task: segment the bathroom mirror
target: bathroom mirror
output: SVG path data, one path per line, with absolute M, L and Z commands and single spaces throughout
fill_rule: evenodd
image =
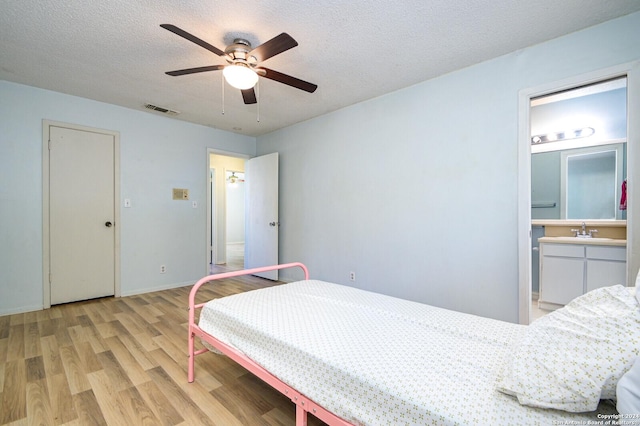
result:
M 557 219 L 626 220 L 626 210 L 620 209 L 620 200 L 623 182 L 626 178 L 626 106 L 627 100 L 626 77 L 604 82 L 532 99 L 530 113 L 532 141 L 532 153 L 531 170 L 532 174 L 531 213 L 532 219 Z

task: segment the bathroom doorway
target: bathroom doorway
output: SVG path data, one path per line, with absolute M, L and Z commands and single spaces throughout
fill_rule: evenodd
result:
M 598 83 L 625 77 L 627 81 L 626 94 L 627 117 L 637 117 L 640 110 L 640 84 L 640 63 L 632 62 L 555 82 L 548 83 L 535 87 L 521 90 L 519 94 L 518 156 L 519 160 L 518 188 L 519 198 L 518 210 L 519 294 L 519 324 L 529 324 L 531 320 L 533 285 L 533 256 L 534 250 L 532 232 L 532 213 L 533 209 L 532 188 L 532 138 L 547 133 L 537 133 L 532 126 L 532 101 L 554 94 L 560 96 L 577 88 L 590 86 Z M 638 273 L 640 266 L 640 258 L 631 255 L 640 243 L 640 210 L 630 201 L 626 210 L 627 278 L 627 285 L 632 285 L 632 280 Z M 626 127 L 626 175 L 632 183 L 636 170 L 640 171 L 640 150 L 638 144 L 640 133 L 640 122 L 628 119 Z M 640 199 L 640 190 L 632 185 L 627 188 L 627 199 Z M 553 201 L 540 198 L 535 200 L 536 204 L 546 204 Z M 574 131 L 579 128 L 554 130 L 557 134 L 561 130 Z M 580 125 L 580 129 L 594 125 Z M 595 128 L 595 134 L 603 132 Z
M 627 76 L 622 76 L 532 98 L 530 102 L 531 156 L 531 251 L 531 286 L 532 304 L 530 322 L 549 312 L 538 308 L 537 303 L 539 288 L 539 238 L 545 235 L 545 226 L 556 221 L 579 220 L 626 220 L 626 211 L 620 205 L 621 186 L 626 177 L 627 111 Z

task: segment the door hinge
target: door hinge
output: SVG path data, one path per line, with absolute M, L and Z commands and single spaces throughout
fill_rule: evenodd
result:
M 51 141 L 49 138 L 48 143 L 48 150 L 51 150 Z
M 49 284 L 53 283 L 52 282 L 52 275 L 50 272 L 48 275 L 49 280 Z

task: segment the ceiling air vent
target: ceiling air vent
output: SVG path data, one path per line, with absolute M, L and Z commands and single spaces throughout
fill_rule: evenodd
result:
M 175 116 L 181 113 L 177 111 L 176 111 L 150 104 L 145 104 L 144 106 L 146 109 L 154 111 L 168 115 Z

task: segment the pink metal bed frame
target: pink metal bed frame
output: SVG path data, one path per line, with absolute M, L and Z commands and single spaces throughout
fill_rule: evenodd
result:
M 205 348 L 195 351 L 195 339 L 199 338 L 205 341 L 258 377 L 287 397 L 296 405 L 296 426 L 307 426 L 307 413 L 311 413 L 319 419 L 332 426 L 354 426 L 346 421 L 314 402 L 279 379 L 239 351 L 203 331 L 195 322 L 195 310 L 203 307 L 205 303 L 199 304 L 195 303 L 196 294 L 200 287 L 206 283 L 217 280 L 246 275 L 252 275 L 264 272 L 289 268 L 300 267 L 304 273 L 305 280 L 309 280 L 309 271 L 303 263 L 292 263 L 256 268 L 211 275 L 202 278 L 191 289 L 189 297 L 189 326 L 188 349 L 189 356 L 188 367 L 188 383 L 194 382 L 195 356 L 209 351 Z

